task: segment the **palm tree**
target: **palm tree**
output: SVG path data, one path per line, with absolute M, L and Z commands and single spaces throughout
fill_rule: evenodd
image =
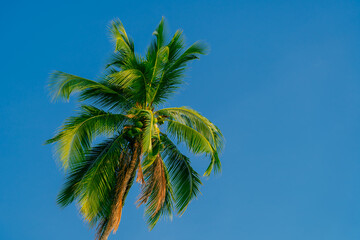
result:
M 75 201 L 79 206 L 79 210 L 92 227 L 97 225 L 97 239 L 107 239 L 110 233 L 117 231 L 126 197 L 135 179 L 141 186 L 142 191 L 137 201 L 138 205 L 145 204 L 145 216 L 150 229 L 154 227 L 161 216 L 172 216 L 173 212 L 183 214 L 191 200 L 198 196 L 201 183 L 199 174 L 193 169 L 189 158 L 181 153 L 175 143 L 183 143 L 194 154 L 203 154 L 209 157 L 210 163 L 204 174 L 208 177 L 212 171 L 217 172 L 222 168 L 218 155 L 223 145 L 223 137 L 219 129 L 206 118 L 193 109 L 186 107 L 175 107 L 158 109 L 178 88 L 183 82 L 182 78 L 188 63 L 206 52 L 206 46 L 199 41 L 186 48 L 182 31 L 178 30 L 168 42 L 165 35 L 164 20 L 163 18 L 154 32 L 155 37 L 148 48 L 145 56 L 136 55 L 133 41 L 129 38 L 120 20 L 113 21 L 110 26 L 111 35 L 115 43 L 115 53 L 106 67 L 105 73 L 96 81 L 57 71 L 51 75 L 49 87 L 53 100 L 61 99 L 68 100 L 71 94 L 78 93 L 81 105 L 76 116 L 68 118 L 53 138 L 49 139 L 46 143 L 56 143 L 56 150 L 66 174 L 66 181 L 58 196 L 57 203 L 64 207 Z

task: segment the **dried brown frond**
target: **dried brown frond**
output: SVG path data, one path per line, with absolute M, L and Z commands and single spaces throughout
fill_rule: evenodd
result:
M 131 159 L 130 165 L 125 175 L 125 177 L 122 182 L 121 194 L 120 192 L 119 197 L 119 198 L 116 204 L 116 208 L 114 210 L 114 214 L 115 216 L 113 220 L 113 234 L 114 232 L 115 234 L 118 229 L 121 218 L 123 205 L 124 201 L 124 196 L 128 186 L 129 181 L 132 175 L 135 174 L 136 165 L 139 163 L 140 153 L 141 155 L 141 150 L 138 145 L 138 143 L 135 143 L 133 155 Z
M 123 187 L 123 183 L 125 178 L 126 172 L 126 165 L 128 164 L 123 164 L 121 168 L 118 173 L 116 185 L 115 195 L 115 199 L 109 218 L 101 222 L 98 227 L 97 235 L 97 239 L 102 240 L 106 240 L 115 226 L 116 222 L 120 222 L 122 210 L 122 199 L 123 199 L 121 190 Z
M 150 197 L 151 201 L 148 206 L 149 209 L 153 209 L 152 212 L 152 216 L 156 215 L 163 205 L 165 201 L 166 194 L 167 188 L 167 182 L 164 169 L 164 164 L 162 159 L 160 155 L 158 155 L 155 160 L 153 164 L 147 169 L 146 169 L 144 174 L 145 178 L 145 184 L 142 189 L 142 193 L 136 203 L 138 203 L 138 207 L 143 204 L 147 203 Z
M 119 172 L 116 185 L 114 204 L 113 204 L 109 218 L 106 224 L 102 223 L 98 231 L 98 240 L 107 240 L 111 232 L 116 233 L 121 219 L 122 211 L 124 200 L 124 196 L 128 186 L 129 181 L 131 177 L 135 172 L 136 166 L 138 164 L 140 155 L 141 154 L 140 149 L 138 143 L 134 143 L 134 150 L 132 156 L 130 156 L 131 160 L 128 164 L 122 166 L 122 168 Z
M 141 164 L 139 164 L 137 173 L 137 177 L 136 182 L 138 182 L 140 184 L 144 184 L 145 182 L 142 169 Z

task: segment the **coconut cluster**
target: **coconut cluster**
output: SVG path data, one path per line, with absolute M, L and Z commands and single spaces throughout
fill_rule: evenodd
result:
M 127 126 L 126 129 L 126 135 L 131 138 L 133 138 L 139 135 L 140 133 L 141 135 L 143 125 L 144 125 L 141 121 L 137 121 L 133 124 L 135 125 Z
M 136 120 L 133 125 L 128 125 L 125 127 L 126 131 L 125 129 L 126 136 L 130 138 L 134 138 L 141 134 L 143 130 L 144 123 L 140 120 Z M 154 124 L 156 129 L 158 130 L 158 125 L 162 125 L 164 122 L 164 117 L 160 116 L 158 118 L 154 118 Z

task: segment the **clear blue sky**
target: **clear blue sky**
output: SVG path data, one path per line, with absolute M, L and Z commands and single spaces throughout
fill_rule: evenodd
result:
M 71 115 L 76 104 L 50 103 L 46 89 L 48 74 L 55 69 L 94 79 L 101 71 L 113 48 L 108 38 L 106 27 L 110 20 L 119 17 L 134 40 L 138 51 L 143 53 L 161 16 L 166 16 L 171 32 L 182 27 L 189 41 L 206 40 L 211 47 L 211 53 L 193 64 L 186 79 L 188 83 L 169 103 L 174 106 L 191 106 L 209 118 L 221 128 L 226 138 L 226 148 L 222 155 L 223 169 L 222 175 L 205 180 L 201 195 L 181 218 L 160 222 L 153 231 L 149 232 L 143 219 L 143 208 L 136 209 L 134 202 L 138 193 L 137 187 L 129 194 L 118 234 L 110 239 L 161 239 L 178 240 L 182 239 L 275 240 L 317 240 L 360 239 L 360 1 L 194 1 L 117 1 L 4 1 L 0 10 L 1 46 L 0 70 L 1 74 L 0 103 L 0 216 L 0 240 L 32 240 L 93 239 L 93 232 L 83 222 L 74 205 L 62 211 L 55 203 L 57 193 L 64 178 L 52 155 L 51 147 L 42 145 L 67 116 Z M 206 168 L 206 161 L 201 158 L 193 158 L 194 164 L 201 173 Z

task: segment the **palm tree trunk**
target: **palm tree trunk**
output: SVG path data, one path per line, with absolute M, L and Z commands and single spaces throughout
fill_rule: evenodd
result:
M 115 201 L 110 215 L 108 224 L 107 224 L 106 228 L 101 235 L 99 239 L 102 240 L 107 240 L 111 232 L 112 231 L 116 232 L 118 228 L 121 218 L 122 211 L 124 200 L 124 195 L 132 175 L 135 173 L 138 162 L 140 156 L 139 151 L 139 143 L 136 141 L 134 144 L 134 150 L 131 159 L 129 167 L 127 170 L 124 178 L 119 177 L 117 184 L 116 200 Z

